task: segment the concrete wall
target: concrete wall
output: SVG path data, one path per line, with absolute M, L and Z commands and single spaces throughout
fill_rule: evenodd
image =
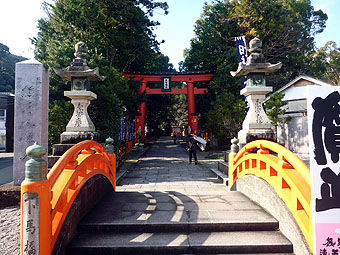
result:
M 293 117 L 292 120 L 287 123 L 282 125 L 283 126 L 278 126 L 277 131 L 277 139 L 279 143 L 283 145 L 289 150 L 297 154 L 303 154 L 307 156 L 309 152 L 308 131 L 308 123 L 307 116 L 300 116 L 298 117 Z

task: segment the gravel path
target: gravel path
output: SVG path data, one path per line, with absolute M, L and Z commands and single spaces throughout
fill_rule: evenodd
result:
M 9 207 L 0 210 L 0 255 L 11 255 L 20 254 L 20 206 L 15 206 Z

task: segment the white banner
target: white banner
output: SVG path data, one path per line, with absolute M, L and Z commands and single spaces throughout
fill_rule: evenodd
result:
M 311 86 L 308 88 L 307 99 L 308 123 L 310 162 L 311 179 L 312 191 L 312 201 L 314 236 L 314 254 L 329 255 L 340 254 L 340 159 L 339 161 L 340 150 L 340 87 L 332 86 L 327 87 L 323 86 Z

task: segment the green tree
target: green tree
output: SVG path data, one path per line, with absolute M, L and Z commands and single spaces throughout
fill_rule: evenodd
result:
M 14 93 L 15 87 L 15 76 L 14 78 L 15 70 L 15 63 L 25 60 L 26 60 L 26 58 L 19 56 L 14 55 L 9 52 L 9 48 L 5 45 L 1 43 L 0 44 L 0 92 L 10 92 Z
M 227 122 L 235 126 L 222 129 L 222 123 L 227 123 L 217 112 L 224 99 L 232 106 L 238 106 L 241 99 L 239 93 L 242 86 L 242 81 L 231 77 L 230 72 L 237 69 L 238 63 L 234 38 L 238 36 L 245 35 L 248 41 L 257 35 L 263 42 L 264 55 L 270 63 L 284 62 L 282 70 L 268 77 L 267 84 L 277 89 L 299 73 L 307 71 L 309 62 L 307 57 L 314 48 L 314 35 L 321 32 L 325 27 L 327 15 L 320 11 L 315 11 L 309 0 L 260 0 L 256 1 L 248 0 L 216 0 L 210 5 L 205 5 L 201 18 L 195 24 L 195 37 L 191 41 L 191 47 L 184 52 L 185 60 L 181 66 L 182 70 L 215 70 L 215 75 L 209 86 L 209 103 L 202 107 L 202 114 L 211 128 L 221 125 L 218 134 L 222 140 L 227 137 L 230 130 L 234 132 L 234 136 L 241 123 L 233 120 L 237 117 L 242 122 L 236 107 L 230 107 L 224 110 L 227 117 L 231 119 Z
M 286 112 L 286 111 L 283 107 L 288 103 L 281 100 L 286 96 L 282 93 L 275 93 L 270 96 L 269 100 L 265 103 L 265 107 L 267 115 L 271 122 L 274 126 L 278 126 L 279 124 L 290 120 L 291 118 L 289 117 L 283 118 L 283 116 Z
M 100 0 L 58 0 L 52 5 L 44 4 L 48 17 L 38 21 L 39 32 L 37 37 L 31 40 L 35 47 L 35 56 L 42 63 L 52 68 L 64 68 L 68 66 L 73 58 L 74 46 L 77 42 L 82 41 L 86 42 L 90 50 L 89 55 L 89 66 L 94 67 L 99 67 L 101 75 L 106 76 L 105 82 L 93 84 L 91 90 L 97 94 L 98 99 L 93 101 L 89 108 L 89 113 L 98 131 L 103 139 L 109 136 L 114 137 L 116 141 L 119 133 L 120 118 L 124 115 L 132 119 L 140 103 L 146 97 L 137 94 L 140 83 L 122 77 L 122 72 L 128 72 L 132 70 L 151 70 L 155 67 L 155 63 L 162 63 L 161 68 L 167 67 L 168 58 L 159 53 L 159 45 L 152 30 L 159 23 L 149 20 L 155 9 L 162 9 L 166 13 L 168 7 L 166 3 L 149 0 L 124 0 L 118 1 Z M 50 83 L 50 127 L 49 138 L 50 144 L 59 142 L 59 134 L 64 131 L 66 125 L 73 111 L 72 107 L 68 101 L 63 95 L 63 90 L 69 90 L 69 84 L 65 85 L 64 81 L 51 72 Z
M 323 31 L 326 25 L 327 15 L 320 10 L 315 11 L 310 0 L 260 0 L 258 1 L 246 0 L 240 1 L 232 1 L 233 9 L 231 19 L 238 23 L 239 27 L 239 33 L 246 36 L 248 40 L 254 37 L 258 37 L 263 41 L 264 49 L 264 54 L 267 60 L 272 63 L 283 62 L 283 67 L 278 72 L 270 76 L 268 81 L 275 90 L 287 82 L 300 73 L 308 70 L 309 64 L 307 56 L 314 48 L 314 35 Z
M 329 82 L 335 85 L 340 85 L 340 49 L 335 42 L 329 41 L 322 47 L 315 52 L 310 55 L 310 64 L 311 68 L 309 73 L 321 79 Z

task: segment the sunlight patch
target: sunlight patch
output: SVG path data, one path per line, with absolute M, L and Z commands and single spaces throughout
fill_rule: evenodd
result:
M 144 233 L 135 238 L 130 241 L 133 242 L 137 242 L 139 243 L 144 242 L 151 237 L 152 237 L 153 234 L 151 233 Z

